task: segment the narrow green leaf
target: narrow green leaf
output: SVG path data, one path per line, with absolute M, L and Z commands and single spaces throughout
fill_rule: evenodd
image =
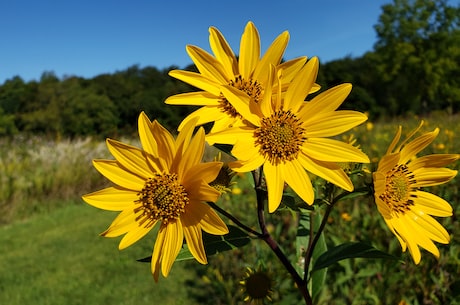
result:
M 334 247 L 330 249 L 317 258 L 312 271 L 316 271 L 327 267 L 335 263 L 344 259 L 353 258 L 360 258 L 383 259 L 387 259 L 398 260 L 399 258 L 379 250 L 370 245 L 360 242 L 349 242 Z

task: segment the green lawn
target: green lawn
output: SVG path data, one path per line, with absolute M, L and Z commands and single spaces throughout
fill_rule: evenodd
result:
M 149 264 L 136 262 L 136 259 L 150 255 L 153 243 L 152 237 L 147 238 L 125 250 L 119 251 L 117 247 L 119 239 L 100 238 L 99 233 L 106 229 L 116 214 L 99 210 L 82 204 L 71 204 L 47 214 L 36 215 L 26 220 L 14 222 L 0 228 L 0 304 L 14 305 L 19 304 L 48 304 L 65 305 L 80 304 L 84 305 L 123 304 L 190 304 L 183 288 L 184 281 L 189 277 L 184 263 L 175 263 L 169 278 L 162 278 L 156 285 L 151 275 Z

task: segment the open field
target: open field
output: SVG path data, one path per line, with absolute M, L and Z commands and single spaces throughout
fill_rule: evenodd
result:
M 84 140 L 51 142 L 34 139 L 1 140 L 0 154 L 0 304 L 99 304 L 205 304 L 195 300 L 189 286 L 193 285 L 209 294 L 222 300 L 211 304 L 239 304 L 234 294 L 239 279 L 228 278 L 232 268 L 243 267 L 255 261 L 254 255 L 265 255 L 259 243 L 235 253 L 227 253 L 212 258 L 208 267 L 190 268 L 191 264 L 182 262 L 175 264 L 168 279 L 160 278 L 158 285 L 153 282 L 148 264 L 138 263 L 136 259 L 150 255 L 154 238 L 147 238 L 123 251 L 117 249 L 118 239 L 101 238 L 98 234 L 106 229 L 116 214 L 87 206 L 80 199 L 81 195 L 105 186 L 108 182 L 91 167 L 91 158 L 111 158 L 103 143 Z M 460 304 L 460 282 L 457 278 L 460 273 L 460 196 L 459 192 L 460 178 L 456 178 L 448 184 L 430 189 L 450 202 L 454 209 L 454 216 L 441 221 L 451 235 L 450 246 L 440 246 L 441 256 L 439 262 L 424 250 L 422 254 L 422 263 L 418 266 L 413 265 L 408 253 L 402 254 L 397 240 L 382 224 L 380 216 L 370 200 L 340 204 L 334 212 L 327 238 L 330 244 L 355 240 L 370 241 L 377 248 L 402 257 L 404 264 L 382 261 L 369 262 L 357 259 L 344 262 L 330 269 L 323 304 L 397 304 L 403 300 L 410 304 Z M 412 117 L 365 124 L 352 131 L 364 152 L 376 163 L 392 140 L 398 124 L 403 124 L 403 136 L 418 124 L 419 118 Z M 440 126 L 439 137 L 423 153 L 460 153 L 460 117 L 433 115 L 426 118 L 421 131 L 426 132 Z M 243 189 L 242 194 L 223 201 L 235 215 L 247 215 L 240 208 L 252 206 L 249 182 L 242 179 L 239 185 Z M 279 290 L 292 291 L 291 282 L 277 282 Z M 284 224 L 274 223 L 273 232 L 283 232 Z M 290 304 L 287 297 L 279 298 L 281 304 Z M 460 166 L 458 162 L 451 167 L 458 170 Z M 289 233 L 283 242 L 289 244 Z

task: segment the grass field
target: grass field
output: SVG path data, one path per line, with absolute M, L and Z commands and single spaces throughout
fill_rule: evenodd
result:
M 241 270 L 264 257 L 276 263 L 276 259 L 265 255 L 262 243 L 253 243 L 243 249 L 210 258 L 210 265 L 204 267 L 184 262 L 175 263 L 168 278 L 161 278 L 156 285 L 151 275 L 149 265 L 135 261 L 151 254 L 154 236 L 144 238 L 124 251 L 118 251 L 118 239 L 103 238 L 98 235 L 109 226 L 117 213 L 98 210 L 83 203 L 80 196 L 107 185 L 107 181 L 92 168 L 91 159 L 110 157 L 104 143 L 85 140 L 50 142 L 38 138 L 28 139 L 0 140 L 0 262 L 0 304 L 12 305 L 21 304 L 80 304 L 84 305 L 127 304 L 241 304 L 241 296 L 237 290 Z M 330 225 L 326 231 L 330 244 L 355 240 L 367 240 L 380 249 L 402 257 L 403 263 L 391 263 L 380 261 L 347 260 L 330 268 L 322 304 L 374 304 L 378 305 L 397 304 L 429 305 L 460 304 L 460 229 L 460 194 L 459 190 L 460 178 L 457 177 L 448 184 L 430 189 L 450 202 L 454 209 L 454 215 L 441 221 L 451 235 L 452 240 L 448 246 L 440 245 L 441 257 L 438 261 L 424 250 L 420 266 L 413 265 L 408 253 L 402 254 L 397 240 L 385 227 L 371 199 L 340 204 L 334 212 Z M 377 162 L 394 136 L 398 123 L 403 125 L 403 136 L 418 124 L 419 118 L 412 117 L 359 126 L 352 132 L 373 162 Z M 422 132 L 432 131 L 436 126 L 441 128 L 438 138 L 423 153 L 460 153 L 460 125 L 458 116 L 448 117 L 438 114 L 426 118 Z M 254 204 L 250 181 L 242 181 L 242 193 L 226 203 L 232 213 L 243 217 Z M 294 228 L 289 217 L 282 213 L 281 218 L 273 218 L 273 231 L 289 246 Z M 282 279 L 277 282 L 276 290 L 284 293 L 277 304 L 293 304 L 288 294 L 294 292 L 291 279 Z M 460 166 L 458 162 L 450 167 L 458 170 Z
M 113 213 L 103 212 L 82 203 L 75 204 L 69 202 L 67 206 L 0 227 L 0 304 L 9 305 L 23 305 L 27 304 L 44 305 L 87 305 L 118 304 L 135 305 L 148 304 L 194 304 L 187 300 L 186 290 L 180 288 L 190 275 L 181 263 L 176 263 L 169 278 L 160 278 L 159 283 L 155 284 L 151 275 L 149 265 L 134 260 L 150 255 L 152 247 L 148 239 L 135 246 L 122 251 L 117 250 L 117 240 L 100 237 L 98 234 L 108 226 L 113 218 Z

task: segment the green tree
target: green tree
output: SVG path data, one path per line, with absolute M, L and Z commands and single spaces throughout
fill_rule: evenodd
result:
M 381 86 L 386 89 L 379 97 L 379 102 L 394 115 L 410 111 L 418 113 L 423 113 L 433 110 L 444 109 L 450 112 L 457 112 L 460 107 L 460 95 L 458 73 L 460 69 L 460 6 L 454 7 L 449 5 L 446 0 L 396 0 L 391 4 L 382 6 L 382 13 L 375 27 L 378 38 L 375 48 L 376 58 L 376 68 L 381 76 Z

